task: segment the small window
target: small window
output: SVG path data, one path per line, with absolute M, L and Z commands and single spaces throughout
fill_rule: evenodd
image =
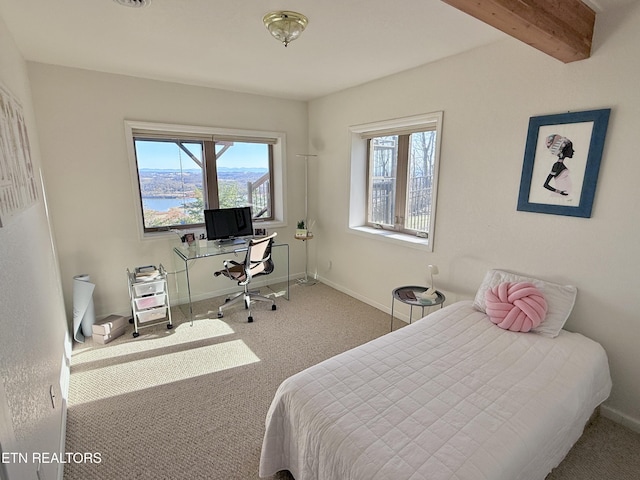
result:
M 256 137 L 254 132 L 248 132 L 247 136 L 222 134 L 199 134 L 131 127 L 131 134 L 135 164 L 136 183 L 144 233 L 204 226 L 203 210 L 207 209 L 251 206 L 254 221 L 274 220 L 274 147 L 278 142 L 278 138 L 268 137 Z
M 426 244 L 432 249 L 435 220 L 435 210 L 442 112 L 352 127 L 351 174 L 351 184 L 349 224 L 352 229 L 371 234 L 388 232 L 378 238 L 398 240 L 411 240 L 412 244 Z
M 419 235 L 428 236 L 430 222 L 434 173 L 436 135 L 435 130 L 410 133 L 409 134 L 375 137 L 368 140 L 369 161 L 368 196 L 368 224 L 380 228 Z

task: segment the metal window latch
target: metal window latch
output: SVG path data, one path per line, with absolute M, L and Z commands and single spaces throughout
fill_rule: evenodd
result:
M 426 232 L 418 231 L 417 233 L 416 231 L 416 236 L 420 238 L 428 238 L 428 232 Z

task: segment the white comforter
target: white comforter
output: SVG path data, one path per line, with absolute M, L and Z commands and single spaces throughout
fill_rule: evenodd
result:
M 260 465 L 260 477 L 288 469 L 297 480 L 447 479 L 466 480 L 542 480 L 561 461 L 580 435 L 592 411 L 609 396 L 611 382 L 606 354 L 599 344 L 581 335 L 564 331 L 553 339 L 530 333 L 516 333 L 502 330 L 467 302 L 459 302 L 436 312 L 413 324 L 325 361 L 285 380 L 279 388 L 268 412 Z

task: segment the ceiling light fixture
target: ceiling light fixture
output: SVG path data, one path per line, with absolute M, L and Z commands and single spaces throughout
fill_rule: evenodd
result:
M 148 6 L 151 2 L 151 0 L 115 0 L 113 1 L 121 5 L 129 7 L 138 8 Z
M 281 42 L 286 47 L 291 42 L 299 37 L 306 27 L 308 23 L 308 19 L 302 14 L 290 11 L 277 11 L 266 14 L 263 18 L 263 22 L 265 26 L 274 38 Z

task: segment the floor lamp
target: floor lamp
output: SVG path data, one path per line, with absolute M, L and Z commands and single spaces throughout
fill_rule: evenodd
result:
M 313 285 L 317 283 L 315 279 L 310 279 L 308 275 L 308 240 L 312 239 L 313 235 L 308 232 L 306 237 L 295 237 L 298 239 L 303 241 L 305 245 L 305 270 L 304 277 L 297 282 L 302 285 Z M 309 228 L 308 217 L 308 163 L 309 157 L 317 157 L 317 155 L 309 154 L 297 154 L 296 157 L 301 157 L 305 159 L 305 209 L 304 220 L 306 228 Z

